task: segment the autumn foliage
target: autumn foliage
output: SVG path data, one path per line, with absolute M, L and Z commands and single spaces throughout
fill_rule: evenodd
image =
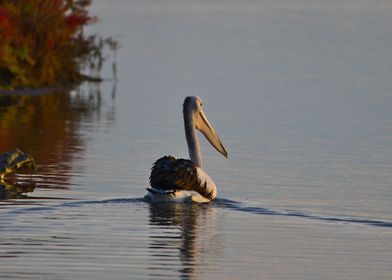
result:
M 25 87 L 56 86 L 76 82 L 82 80 L 81 69 L 81 64 L 98 49 L 92 36 L 86 37 L 83 33 L 83 27 L 96 20 L 88 15 L 87 8 L 92 0 L 0 0 L 0 89 L 11 89 Z

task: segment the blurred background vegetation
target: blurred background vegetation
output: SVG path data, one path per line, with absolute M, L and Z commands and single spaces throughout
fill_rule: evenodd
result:
M 66 85 L 79 82 L 87 78 L 81 73 L 85 64 L 97 59 L 102 59 L 101 52 L 103 40 L 98 40 L 94 35 L 87 36 L 82 32 L 85 26 L 97 20 L 89 15 L 87 8 L 91 4 L 91 0 L 0 0 L 0 89 L 12 89 L 30 87 L 57 86 Z M 110 39 L 105 42 L 114 43 Z

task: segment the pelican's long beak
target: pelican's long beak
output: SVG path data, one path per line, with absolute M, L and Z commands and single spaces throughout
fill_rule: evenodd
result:
M 215 149 L 220 153 L 227 158 L 228 155 L 226 150 L 220 140 L 213 127 L 212 127 L 203 111 L 200 108 L 198 121 L 197 125 L 197 129 L 199 129 Z

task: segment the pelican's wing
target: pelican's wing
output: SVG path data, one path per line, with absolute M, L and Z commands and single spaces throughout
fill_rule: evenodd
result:
M 197 180 L 199 184 L 199 188 L 198 192 L 204 196 L 205 197 L 211 199 L 211 200 L 215 198 L 217 194 L 217 188 L 214 182 L 210 177 L 204 170 L 197 166 L 195 166 L 196 168 L 196 172 Z
M 152 188 L 152 191 L 158 191 L 162 193 L 168 193 L 181 190 L 196 191 L 204 197 L 211 199 L 215 198 L 217 193 L 215 184 L 209 176 L 199 167 L 189 160 L 181 159 L 176 159 L 170 156 L 166 156 L 157 160 L 153 165 L 150 177 L 150 184 Z

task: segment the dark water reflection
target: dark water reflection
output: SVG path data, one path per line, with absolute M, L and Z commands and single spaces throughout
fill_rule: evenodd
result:
M 208 205 L 186 204 L 165 204 L 149 204 L 150 213 L 149 220 L 151 231 L 149 248 L 151 252 L 151 271 L 150 276 L 178 276 L 176 273 L 170 274 L 176 271 L 182 279 L 197 279 L 200 272 L 196 270 L 204 255 L 211 250 L 209 241 L 212 242 L 214 223 L 211 219 L 214 214 L 213 208 Z M 165 275 L 162 267 L 168 268 L 167 275 Z M 215 239 L 214 246 L 217 246 L 221 243 Z M 179 260 L 179 264 L 175 262 Z
M 38 188 L 43 189 L 69 189 L 69 181 L 72 174 L 81 173 L 80 169 L 75 171 L 74 160 L 83 158 L 86 147 L 86 142 L 83 136 L 83 123 L 99 122 L 101 115 L 102 98 L 99 84 L 85 84 L 73 90 L 32 91 L 20 94 L 0 95 L 0 153 L 13 149 L 17 147 L 33 156 L 37 164 L 37 169 L 34 173 L 33 178 Z M 22 186 L 29 185 L 27 192 L 34 190 L 33 184 L 27 182 L 32 177 L 17 176 L 17 181 L 2 187 L 4 193 L 3 198 L 27 198 L 20 194 L 24 193 Z M 110 120 L 114 120 L 114 106 L 113 110 L 103 117 Z M 114 86 L 111 98 L 115 97 Z M 15 188 L 10 186 L 15 183 Z M 18 186 L 17 182 L 22 182 Z
M 28 193 L 30 193 L 34 191 L 35 187 L 35 182 L 31 180 L 28 182 L 10 182 L 2 180 L 0 182 L 0 200 L 5 199 L 19 199 L 28 198 L 27 192 Z

